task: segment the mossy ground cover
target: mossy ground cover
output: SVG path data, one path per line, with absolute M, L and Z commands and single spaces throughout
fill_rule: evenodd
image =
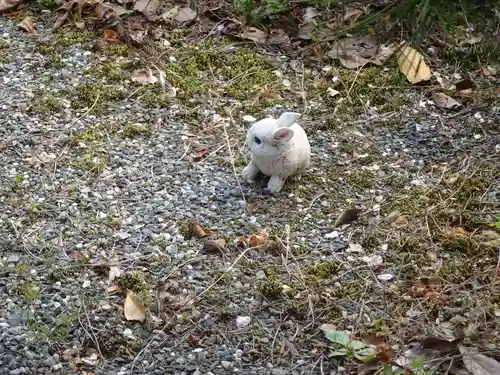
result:
M 480 80 L 473 94 L 476 101 L 489 106 L 491 112 L 483 112 L 488 125 L 469 124 L 473 117 L 467 112 L 458 117 L 430 106 L 422 92 L 408 85 L 394 62 L 383 68 L 367 67 L 358 71 L 345 70 L 331 61 L 320 67 L 308 66 L 294 68 L 274 56 L 266 55 L 247 45 L 241 46 L 223 39 L 207 39 L 192 43 L 180 32 L 166 50 L 159 47 L 154 62 L 177 92 L 174 99 L 165 96 L 158 85 L 143 86 L 131 82 L 132 71 L 148 61 L 131 64 L 127 48 L 113 46 L 94 55 L 92 69 L 85 73 L 83 82 L 63 93 L 46 93 L 34 103 L 32 110 L 39 114 L 63 111 L 64 105 L 99 115 L 109 111 L 109 107 L 124 100 L 134 100 L 147 111 L 170 106 L 173 100 L 177 119 L 188 123 L 190 131 L 213 149 L 227 143 L 234 145 L 232 158 L 213 156 L 240 173 L 248 156 L 243 148 L 245 129 L 240 119 L 244 114 L 260 118 L 269 107 L 278 106 L 304 113 L 304 123 L 315 152 L 311 169 L 301 180 L 287 184 L 280 198 L 251 197 L 247 201 L 247 213 L 255 216 L 267 214 L 277 220 L 271 234 L 281 245 L 279 254 L 256 254 L 242 258 L 239 268 L 242 274 L 264 273 L 255 287 L 254 295 L 300 321 L 311 322 L 303 335 L 302 348 L 313 346 L 312 336 L 319 335 L 316 322 L 330 322 L 361 335 L 374 334 L 394 344 L 402 344 L 409 338 L 439 331 L 439 323 L 463 318 L 461 325 L 474 324 L 477 335 L 468 338 L 475 345 L 499 346 L 495 330 L 500 303 L 495 272 L 500 234 L 495 226 L 499 191 L 498 156 L 492 155 L 488 132 L 498 130 L 492 107 L 499 104 L 494 84 L 489 80 Z M 131 140 L 154 136 L 154 128 L 131 123 L 99 123 L 74 134 L 67 146 L 72 150 L 71 165 L 85 173 L 99 175 L 106 167 L 107 157 L 104 146 L 110 135 Z M 364 214 L 348 228 L 337 228 L 341 235 L 362 248 L 362 257 L 344 247 L 334 254 L 319 254 L 299 239 L 319 233 L 303 233 L 303 220 L 314 221 L 319 228 L 333 229 L 334 220 L 343 210 L 360 203 Z M 232 276 L 228 273 L 223 282 L 214 284 L 204 296 L 196 310 L 217 311 L 222 318 L 234 313 L 227 304 L 239 291 L 231 284 Z M 60 53 L 64 48 L 87 40 L 89 34 L 76 32 L 69 36 L 62 30 L 54 45 L 38 47 L 38 52 L 47 55 L 47 64 L 56 67 L 63 63 Z M 418 279 L 438 275 L 437 295 L 416 295 L 412 288 Z M 143 293 L 156 287 L 143 279 L 125 276 L 126 288 Z M 234 126 L 223 131 L 213 120 L 213 114 L 234 119 Z M 261 361 L 270 353 L 280 354 L 279 347 L 262 348 L 256 355 Z M 20 292 L 29 299 L 35 298 L 31 284 L 22 284 Z M 380 254 L 383 262 L 372 266 L 361 258 Z M 436 132 L 419 137 L 416 124 L 423 124 Z M 376 275 L 391 272 L 395 280 L 390 283 L 381 282 Z M 116 347 L 135 352 L 139 347 L 125 349 L 123 340 L 117 340 Z M 420 315 L 408 324 L 408 314 L 417 310 Z M 473 141 L 478 134 L 486 139 L 483 145 Z M 191 318 L 179 315 L 175 318 L 186 324 Z M 330 88 L 339 92 L 333 97 Z

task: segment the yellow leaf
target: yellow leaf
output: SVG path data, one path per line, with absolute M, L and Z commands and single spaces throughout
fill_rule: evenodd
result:
M 36 34 L 36 31 L 34 22 L 34 18 L 31 16 L 27 16 L 20 22 L 19 26 L 23 29 L 29 33 L 34 34 Z
M 146 312 L 144 306 L 140 302 L 138 297 L 132 292 L 128 292 L 127 295 L 124 306 L 124 314 L 126 319 L 130 321 L 130 320 L 134 320 L 142 322 L 146 319 Z
M 423 57 L 416 49 L 406 46 L 402 47 L 398 54 L 398 61 L 399 67 L 401 71 L 407 78 L 410 83 L 415 84 L 423 81 L 427 81 L 431 78 L 431 73 L 429 68 L 425 62 Z

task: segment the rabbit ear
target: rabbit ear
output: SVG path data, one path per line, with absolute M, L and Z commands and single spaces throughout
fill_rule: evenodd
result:
M 289 128 L 284 127 L 276 130 L 273 135 L 273 138 L 278 141 L 284 142 L 288 142 L 294 135 L 294 134 L 293 130 Z
M 299 119 L 301 115 L 299 113 L 289 112 L 283 112 L 277 121 L 277 126 L 282 127 L 288 127 L 292 125 Z

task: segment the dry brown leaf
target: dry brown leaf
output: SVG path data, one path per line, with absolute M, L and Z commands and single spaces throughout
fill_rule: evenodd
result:
M 265 43 L 267 40 L 269 35 L 265 32 L 254 27 L 247 27 L 249 28 L 244 28 L 242 32 L 238 35 L 244 39 L 251 40 L 258 43 Z
M 392 226 L 399 228 L 403 228 L 408 226 L 409 225 L 409 221 L 407 216 L 405 215 L 400 215 L 392 222 Z
M 195 20 L 197 16 L 197 12 L 194 10 L 188 7 L 182 7 L 184 8 L 179 8 L 179 9 L 174 19 L 179 23 L 183 24 L 184 23 L 190 22 Z
M 277 44 L 280 45 L 289 44 L 290 40 L 286 32 L 282 29 L 273 30 L 270 34 L 254 27 L 247 27 L 243 28 L 241 33 L 237 34 L 237 36 L 243 39 L 250 40 L 259 43 Z
M 249 240 L 249 244 L 251 248 L 262 248 L 266 246 L 268 241 L 268 237 L 266 233 L 264 232 L 256 232 L 251 235 Z
M 355 208 L 346 209 L 336 220 L 334 224 L 334 227 L 338 227 L 345 224 L 349 224 L 353 222 L 358 219 L 361 209 L 354 207 Z
M 20 22 L 19 26 L 23 29 L 29 33 L 34 34 L 36 33 L 34 18 L 31 16 L 27 16 Z
M 151 21 L 157 19 L 156 12 L 160 4 L 160 0 L 137 0 L 134 5 L 134 10 L 144 14 L 145 15 L 147 19 Z
M 290 350 L 290 354 L 293 356 L 299 356 L 300 354 L 297 350 L 294 344 L 294 343 L 289 340 L 285 338 L 284 339 L 284 347 Z
M 282 45 L 288 44 L 290 43 L 290 39 L 287 33 L 282 29 L 274 29 L 270 31 L 272 32 L 271 33 L 267 42 L 270 43 Z
M 397 47 L 393 44 L 389 45 L 378 46 L 375 36 L 371 35 L 367 35 L 360 38 L 347 38 L 336 42 L 331 50 L 326 54 L 333 59 L 338 59 L 343 66 L 349 69 L 357 69 L 367 64 L 383 65 L 384 61 L 392 56 Z
M 441 300 L 445 300 L 447 297 L 441 293 L 441 279 L 437 276 L 430 276 L 428 277 L 420 277 L 419 279 L 415 280 L 413 284 L 410 288 L 409 295 L 406 299 L 417 298 L 423 298 L 436 301 Z
M 0 0 L 0 12 L 4 12 L 2 11 L 8 10 L 22 3 L 24 1 L 22 0 Z
M 455 84 L 455 87 L 456 91 L 461 91 L 466 90 L 473 89 L 474 85 L 474 83 L 472 80 L 468 79 L 463 79 L 465 80 L 460 81 Z
M 69 0 L 64 3 L 57 10 L 57 17 L 53 27 L 54 30 L 62 26 L 68 17 L 71 12 L 76 9 L 77 13 L 81 14 L 83 8 L 87 0 Z
M 431 72 L 429 67 L 425 62 L 423 56 L 415 49 L 409 46 L 406 46 L 401 48 L 397 54 L 398 58 L 397 58 L 399 67 L 401 72 L 405 75 L 410 83 L 413 84 L 429 80 L 431 76 Z
M 206 230 L 203 228 L 202 228 L 200 224 L 196 222 L 190 222 L 188 225 L 188 227 L 189 233 L 193 235 L 198 238 L 202 238 L 208 236 L 210 233 L 210 231 Z
M 366 65 L 371 61 L 360 56 L 344 54 L 346 55 L 340 55 L 339 58 L 340 63 L 346 68 L 349 69 L 357 69 Z
M 249 241 L 250 237 L 247 235 L 243 235 L 234 240 L 234 243 L 236 247 L 245 249 L 249 247 Z
M 451 110 L 460 108 L 463 105 L 451 97 L 443 93 L 435 92 L 432 93 L 432 98 L 437 106 L 444 109 L 449 109 Z
M 158 81 L 158 77 L 154 76 L 152 70 L 149 68 L 145 69 L 141 69 L 135 70 L 132 74 L 131 80 L 134 82 L 144 85 L 147 85 L 154 84 Z
M 360 38 L 351 37 L 340 40 L 335 43 L 332 48 L 327 54 L 331 59 L 336 59 L 343 55 L 352 55 L 361 57 L 367 59 L 369 59 L 375 56 L 378 48 L 377 42 L 375 37 L 371 35 L 367 35 Z
M 202 250 L 208 253 L 222 253 L 225 247 L 226 243 L 227 242 L 223 239 L 218 239 L 214 240 L 210 239 L 204 243 Z
M 189 22 L 191 22 L 195 20 L 197 16 L 197 12 L 189 7 L 184 7 L 176 6 L 161 15 L 161 17 L 164 21 L 169 22 L 175 21 L 176 23 L 183 24 Z
M 462 339 L 458 338 L 459 339 L 448 340 L 437 337 L 426 337 L 421 343 L 423 349 L 430 349 L 438 351 L 441 353 L 446 353 L 455 350 L 458 346 Z
M 343 22 L 347 22 L 351 25 L 355 23 L 358 19 L 358 18 L 364 14 L 364 10 L 362 9 L 356 8 L 352 8 L 354 9 L 350 9 L 345 12 L 343 18 Z
M 25 159 L 29 164 L 35 166 L 35 168 L 38 168 L 42 166 L 42 165 L 46 165 L 55 161 L 57 157 L 55 154 L 43 151 L 39 153 L 35 151 L 32 151 L 29 158 Z
M 206 147 L 201 146 L 194 150 L 194 152 L 190 155 L 193 162 L 197 162 L 202 160 L 209 151 L 210 150 Z
M 129 14 L 133 12 L 133 10 L 129 10 L 124 7 L 124 6 L 116 4 L 110 3 L 106 3 L 105 5 L 113 10 L 116 14 L 119 17 L 125 14 Z
M 445 236 L 452 239 L 459 238 L 470 238 L 472 234 L 464 228 L 459 226 L 449 228 L 445 230 L 444 231 Z
M 117 32 L 111 29 L 105 29 L 103 32 L 105 38 L 117 38 Z
M 141 303 L 138 297 L 132 292 L 128 292 L 125 300 L 124 309 L 124 314 L 126 319 L 130 321 L 137 321 L 144 322 L 146 318 L 146 311 L 144 307 Z
M 314 29 L 314 25 L 309 23 L 302 24 L 304 25 L 299 26 L 298 31 L 296 35 L 296 38 L 304 40 L 309 40 L 312 38 L 312 34 Z
M 459 349 L 463 356 L 462 360 L 467 370 L 473 375 L 496 375 L 500 374 L 500 363 L 493 359 L 482 354 L 470 353 L 468 349 L 463 346 L 459 346 Z

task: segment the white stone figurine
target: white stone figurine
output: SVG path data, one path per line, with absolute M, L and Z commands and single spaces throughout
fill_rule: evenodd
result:
M 298 177 L 309 167 L 310 161 L 310 145 L 306 134 L 303 129 L 296 121 L 300 118 L 300 114 L 291 112 L 285 112 L 278 119 L 270 118 L 263 119 L 253 124 L 247 132 L 247 143 L 251 153 L 251 161 L 242 171 L 243 179 L 251 184 L 259 172 L 271 177 L 268 183 L 268 189 L 271 194 L 280 192 L 287 178 L 294 176 Z

